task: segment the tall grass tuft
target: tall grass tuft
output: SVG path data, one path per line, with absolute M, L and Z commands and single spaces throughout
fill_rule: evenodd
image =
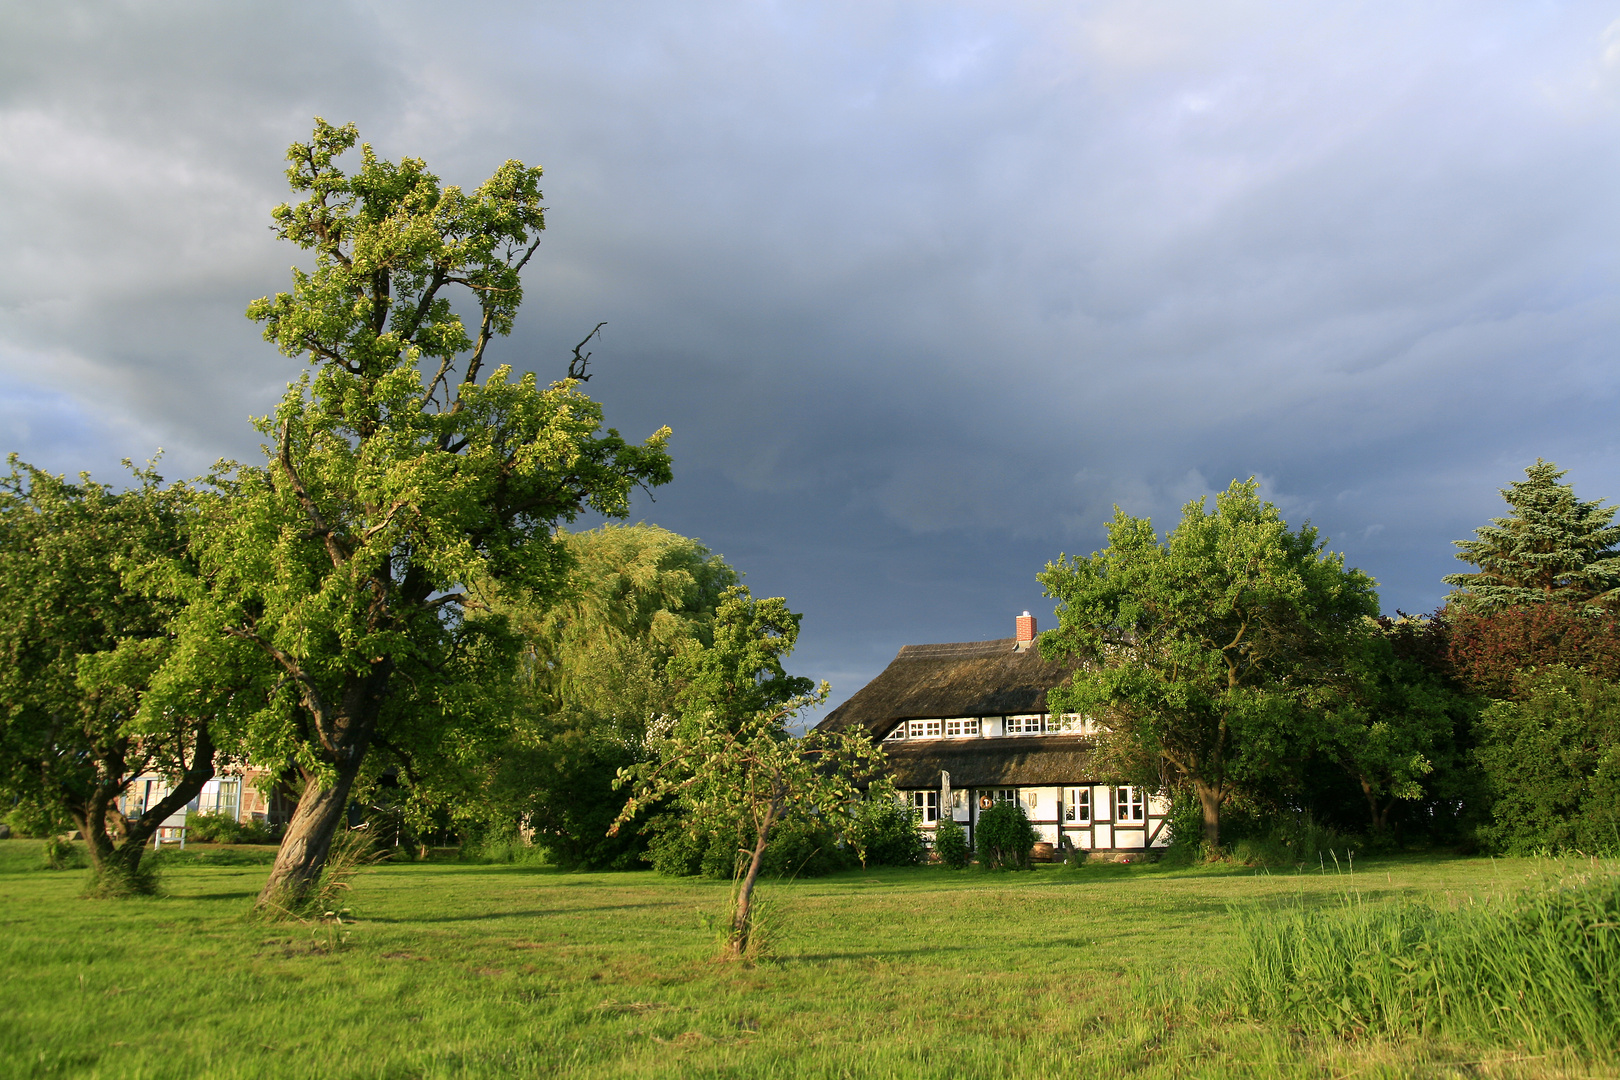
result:
M 1375 902 L 1347 893 L 1337 906 L 1314 910 L 1303 908 L 1237 914 L 1247 954 L 1237 978 L 1239 999 L 1253 1015 L 1281 1019 L 1308 1031 L 1344 1035 L 1375 1034 L 1397 1036 L 1439 1034 L 1492 1044 L 1516 1043 L 1536 1052 L 1562 1046 L 1605 1059 L 1620 1047 L 1620 874 L 1611 867 L 1595 867 L 1592 871 L 1507 898 L 1472 901 L 1444 909 L 1409 900 Z

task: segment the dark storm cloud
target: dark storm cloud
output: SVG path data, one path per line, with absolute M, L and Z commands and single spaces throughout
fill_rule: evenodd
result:
M 550 227 L 506 361 L 556 376 L 573 341 L 608 319 L 592 389 L 627 435 L 674 426 L 679 481 L 637 512 L 704 539 L 807 614 L 800 663 L 850 693 L 903 642 L 1001 636 L 1023 607 L 1049 615 L 1031 575 L 1060 550 L 1092 551 L 1114 503 L 1168 525 L 1181 503 L 1253 473 L 1293 521 L 1309 517 L 1384 585 L 1385 607 L 1432 607 L 1455 539 L 1496 511 L 1494 491 L 1539 454 L 1567 465 L 1584 496 L 1620 495 L 1614 437 L 1619 39 L 1599 5 L 866 4 L 338 5 L 72 4 L 0 14 L 0 434 L 41 463 L 68 470 L 170 447 L 173 472 L 255 450 L 246 415 L 267 411 L 297 364 L 274 354 L 240 313 L 249 299 L 284 286 L 293 253 L 269 237 L 266 210 L 284 197 L 281 153 L 315 115 L 356 122 L 381 153 L 422 155 L 447 181 L 474 184 L 507 156 L 546 166 Z

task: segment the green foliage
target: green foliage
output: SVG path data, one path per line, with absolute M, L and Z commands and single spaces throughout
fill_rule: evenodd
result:
M 1203 826 L 1202 806 L 1189 785 L 1183 785 L 1172 789 L 1170 793 L 1170 807 L 1166 825 L 1168 831 L 1170 843 L 1163 857 L 1183 864 L 1202 860 L 1207 854 Z
M 816 730 L 795 739 L 786 724 L 802 708 L 823 703 L 829 690 L 825 682 L 814 695 L 791 696 L 808 682 L 785 675 L 780 664 L 796 639 L 799 619 L 781 599 L 754 600 L 743 587 L 726 588 L 717 606 L 712 646 L 688 648 L 671 663 L 687 681 L 676 702 L 680 713 L 650 735 L 646 762 L 620 772 L 619 782 L 633 791 L 613 824 L 613 833 L 632 825 L 662 803 L 696 845 L 703 837 L 741 837 L 737 850 L 750 852 L 735 894 L 727 956 L 738 959 L 750 955 L 752 888 L 770 860 L 773 844 L 800 831 L 823 832 L 833 841 L 849 841 L 854 827 L 850 811 L 861 787 L 876 773 L 882 754 L 864 731 L 829 733 Z
M 1540 458 L 1525 470 L 1527 478 L 1500 491 L 1513 513 L 1478 529 L 1474 540 L 1455 541 L 1459 559 L 1479 568 L 1476 572 L 1447 575 L 1443 580 L 1459 590 L 1451 599 L 1458 607 L 1480 611 L 1548 602 L 1577 606 L 1601 603 L 1613 598 L 1620 583 L 1620 525 L 1613 524 L 1619 508 L 1577 499 L 1572 485 L 1559 482 L 1566 472 Z
M 682 684 L 675 703 L 683 725 L 719 725 L 734 729 L 752 718 L 810 694 L 813 685 L 810 679 L 786 675 L 782 662 L 796 644 L 801 616 L 788 610 L 785 598 L 752 598 L 745 586 L 730 585 L 720 593 L 712 620 L 712 642 L 705 648 L 689 642 L 670 662 L 672 676 Z
M 56 833 L 72 829 L 71 818 L 59 810 L 41 806 L 38 802 L 24 799 L 18 802 L 6 816 L 5 821 L 10 828 L 14 838 L 41 839 Z
M 1298 906 L 1284 910 L 1249 913 L 1239 919 L 1248 954 L 1236 980 L 1236 994 L 1252 1014 L 1285 1022 L 1307 1032 L 1361 1038 L 1369 1034 L 1404 1039 L 1433 1034 L 1522 1045 L 1533 1053 L 1564 1045 L 1606 1062 L 1620 1037 L 1620 935 L 1612 932 L 1620 917 L 1620 877 L 1609 869 L 1510 899 L 1443 908 L 1406 900 L 1380 904 L 1347 895 L 1340 906 L 1323 910 Z
M 186 818 L 189 841 L 204 843 L 245 844 L 269 844 L 277 842 L 272 830 L 264 823 L 259 821 L 240 822 L 230 814 L 211 814 L 192 812 Z
M 1291 532 L 1274 505 L 1260 499 L 1252 478 L 1218 494 L 1212 511 L 1202 499 L 1186 504 L 1179 525 L 1160 541 L 1150 521 L 1117 512 L 1108 527 L 1110 546 L 1088 557 L 1061 556 L 1039 575 L 1048 595 L 1058 599 L 1059 627 L 1040 636 L 1043 657 L 1072 657 L 1081 663 L 1070 684 L 1054 688 L 1047 697 L 1052 710 L 1094 715 L 1101 720 L 1096 759 L 1102 774 L 1154 790 L 1169 783 L 1190 786 L 1199 794 L 1207 842 L 1219 845 L 1219 810 L 1237 791 L 1291 784 L 1303 730 L 1315 718 L 1313 695 L 1338 678 L 1347 644 L 1378 606 L 1371 579 L 1326 550 L 1309 524 Z
M 976 828 L 975 845 L 981 863 L 989 870 L 1031 869 L 1031 853 L 1038 838 L 1021 805 L 1013 802 L 1001 802 L 980 813 Z
M 525 819 L 553 860 L 563 867 L 598 869 L 634 867 L 647 843 L 639 826 L 606 836 L 620 805 L 612 785 L 619 770 L 645 760 L 648 724 L 674 713 L 681 682 L 670 673 L 670 660 L 684 650 L 712 646 L 714 617 L 724 589 L 736 583 L 737 573 L 700 543 L 652 525 L 609 526 L 577 533 L 559 532 L 574 565 L 562 600 L 541 606 L 518 594 L 500 600 L 526 648 L 517 675 L 517 698 L 512 731 L 494 761 L 489 788 L 481 800 L 492 817 L 505 823 Z
M 45 837 L 42 853 L 44 865 L 51 870 L 62 870 L 81 867 L 85 865 L 80 847 L 65 835 L 57 834 Z
M 966 831 L 953 817 L 947 815 L 941 819 L 936 827 L 934 849 L 942 864 L 949 868 L 958 870 L 966 867 L 970 860 L 971 854 Z
M 473 790 L 507 734 L 521 640 L 489 602 L 496 586 L 544 606 L 565 592 L 570 555 L 554 529 L 585 511 L 623 517 L 633 488 L 668 482 L 667 428 L 635 446 L 602 425 L 602 410 L 569 378 L 547 385 L 503 366 L 484 374 L 488 347 L 510 331 L 523 294 L 519 274 L 538 247 L 543 218 L 538 170 L 510 160 L 472 192 L 441 184 L 420 159 L 383 160 L 363 145 L 358 170 L 346 174 L 337 161 L 359 141 L 355 129 L 317 121 L 312 140 L 289 148 L 288 182 L 305 200 L 273 211 L 275 233 L 313 256 L 313 270 L 294 269 L 292 291 L 254 301 L 247 313 L 286 356 L 306 358 L 315 370 L 292 384 L 273 415 L 255 422 L 266 440 L 264 465 L 221 464 L 210 477 L 212 497 L 198 501 L 197 576 L 180 583 L 190 601 L 181 627 L 185 659 L 165 685 L 178 697 L 198 674 L 222 663 L 253 669 L 256 681 L 235 699 L 247 725 L 243 749 L 253 761 L 293 761 L 305 790 L 289 832 L 313 831 L 315 844 L 287 844 L 263 899 L 312 887 L 321 853 L 356 785 L 362 790 L 388 765 L 400 767 L 408 796 L 423 808 L 453 803 Z M 455 307 L 455 300 L 476 312 L 477 328 L 470 333 Z
M 1312 728 L 1315 748 L 1337 763 L 1361 794 L 1370 827 L 1375 834 L 1387 833 L 1398 802 L 1422 800 L 1438 793 L 1454 803 L 1460 798 L 1457 772 L 1466 767 L 1461 750 L 1477 706 L 1440 673 L 1437 665 L 1422 658 L 1441 629 L 1431 619 L 1366 619 L 1360 632 L 1348 636 L 1343 654 L 1343 672 L 1336 685 L 1326 686 L 1314 698 L 1319 723 Z
M 1493 822 L 1479 830 L 1482 843 L 1513 854 L 1545 851 L 1620 852 L 1620 685 L 1566 667 L 1556 666 L 1521 677 L 1515 700 L 1495 702 L 1480 716 L 1476 754 L 1494 797 Z
M 897 799 L 891 785 L 881 783 L 873 785 L 850 809 L 853 824 L 850 846 L 864 866 L 907 866 L 919 864 L 926 858 L 927 848 L 915 812 Z

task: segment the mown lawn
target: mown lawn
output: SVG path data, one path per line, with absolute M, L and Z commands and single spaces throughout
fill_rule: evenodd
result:
M 6 1076 L 167 1077 L 486 1077 L 531 1076 L 945 1077 L 1280 1076 L 1321 1077 L 1618 1075 L 1610 1062 L 1524 1054 L 1513 1047 L 1314 1038 L 1240 1017 L 1222 992 L 1242 947 L 1233 912 L 1287 903 L 1338 903 L 1346 893 L 1432 895 L 1442 902 L 1517 889 L 1549 868 L 1529 861 L 1447 858 L 1358 860 L 1353 875 L 1311 867 L 1300 872 L 1100 866 L 1003 875 L 933 869 L 883 870 L 765 886 L 772 953 L 754 966 L 715 964 L 715 920 L 725 909 L 727 886 L 638 874 L 569 874 L 541 868 L 455 864 L 383 865 L 358 877 L 349 901 L 359 922 L 341 927 L 258 922 L 247 915 L 271 853 L 255 849 L 207 849 L 164 870 L 164 897 L 132 901 L 79 900 L 84 872 L 39 870 L 39 841 L 0 841 L 0 1069 Z

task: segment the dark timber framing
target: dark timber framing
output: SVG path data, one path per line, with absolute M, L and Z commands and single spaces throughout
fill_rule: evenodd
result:
M 1073 665 L 1042 660 L 1031 642 L 1010 638 L 993 641 L 905 646 L 879 676 L 827 716 L 817 728 L 836 731 L 863 728 L 887 751 L 887 771 L 903 795 L 922 807 L 924 832 L 932 833 L 938 815 L 950 814 L 974 833 L 980 811 L 1000 800 L 1017 799 L 1041 838 L 1058 852 L 1067 847 L 1114 853 L 1137 853 L 1167 844 L 1168 801 L 1158 794 L 1100 782 L 1092 766 L 1089 728 L 1079 717 L 1051 717 L 1046 706 L 1046 690 L 1070 678 Z

